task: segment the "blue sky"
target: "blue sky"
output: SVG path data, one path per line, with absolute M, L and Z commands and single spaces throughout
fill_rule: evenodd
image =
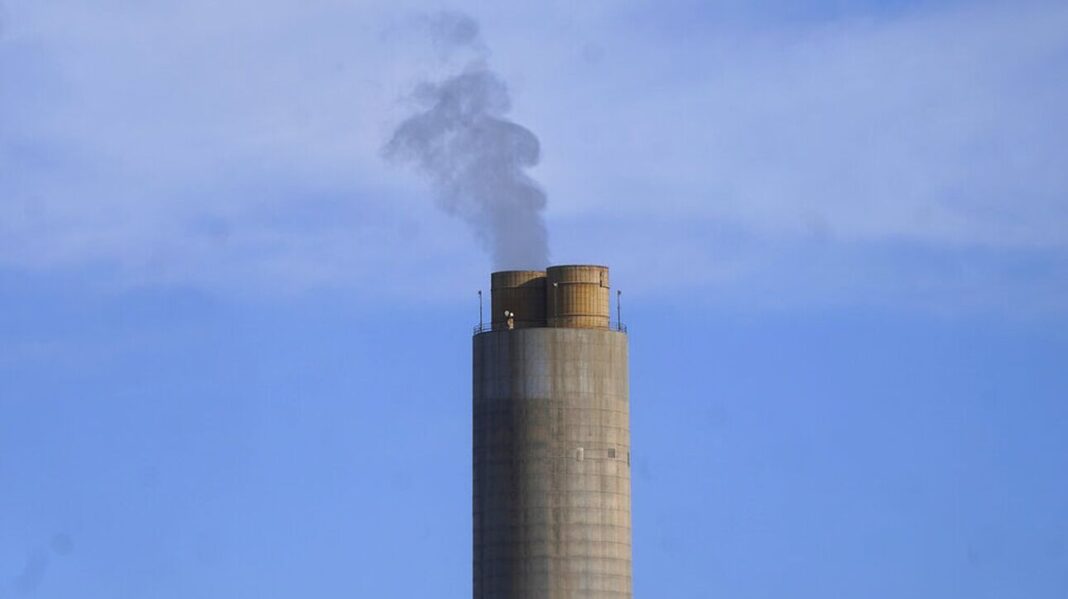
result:
M 530 172 L 548 193 L 547 219 L 553 263 L 608 263 L 631 331 L 636 594 L 645 597 L 1063 597 L 1068 595 L 1068 280 L 1068 84 L 1068 8 L 1057 2 L 892 2 L 462 3 L 298 1 L 169 2 L 1 0 L 0 37 L 0 597 L 465 597 L 470 595 L 470 329 L 492 265 L 465 224 L 439 211 L 424 180 L 381 157 L 389 133 L 412 109 L 408 96 L 415 83 L 453 72 L 420 27 L 420 16 L 449 7 L 478 19 L 491 66 L 510 84 L 513 118 L 539 135 L 543 161 Z

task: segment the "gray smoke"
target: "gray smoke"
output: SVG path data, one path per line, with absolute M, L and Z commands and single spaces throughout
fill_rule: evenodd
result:
M 507 84 L 487 66 L 477 23 L 469 17 L 455 13 L 444 13 L 428 20 L 433 41 L 445 55 L 461 50 L 471 50 L 475 55 L 458 74 L 438 81 L 427 81 L 418 85 L 413 96 L 421 110 L 402 122 L 384 148 L 384 155 L 391 160 L 412 165 L 429 178 L 442 209 L 468 223 L 491 254 L 497 269 L 525 269 L 544 268 L 548 262 L 547 232 L 543 215 L 546 204 L 545 192 L 524 171 L 538 163 L 540 150 L 538 138 L 529 130 L 505 118 L 511 106 Z

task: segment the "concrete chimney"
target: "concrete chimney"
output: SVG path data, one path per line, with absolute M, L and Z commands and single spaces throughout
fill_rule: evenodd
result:
M 611 321 L 608 269 L 600 265 L 553 266 L 544 271 L 507 271 L 492 273 L 492 317 L 490 326 L 477 328 L 473 341 L 473 433 L 474 599 L 620 599 L 632 597 L 628 347 L 625 327 Z

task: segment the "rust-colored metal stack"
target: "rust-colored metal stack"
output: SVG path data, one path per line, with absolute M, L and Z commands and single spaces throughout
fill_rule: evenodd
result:
M 610 326 L 609 286 L 608 267 L 593 265 L 564 265 L 551 267 L 544 271 L 502 271 L 491 274 L 492 308 L 492 330 L 508 329 L 508 319 L 512 319 L 512 328 L 545 327 L 578 328 L 606 328 Z

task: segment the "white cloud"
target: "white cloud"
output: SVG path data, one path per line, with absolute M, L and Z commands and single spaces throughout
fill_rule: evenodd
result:
M 957 6 L 788 22 L 748 19 L 707 22 L 664 8 L 660 19 L 648 19 L 647 7 L 615 3 L 486 5 L 470 11 L 481 19 L 492 62 L 513 85 L 516 119 L 542 137 L 544 163 L 535 173 L 549 191 L 549 212 L 558 260 L 580 256 L 621 265 L 636 287 L 656 288 L 654 268 L 682 255 L 694 268 L 715 274 L 711 283 L 746 293 L 757 278 L 779 276 L 797 266 L 782 257 L 815 239 L 841 253 L 824 278 L 853 277 L 871 248 L 912 243 L 926 251 L 1064 252 L 1068 225 L 1068 121 L 1068 83 L 1055 75 L 1068 64 L 1068 10 L 1054 3 Z M 166 281 L 218 288 L 299 289 L 326 285 L 367 286 L 402 295 L 409 290 L 397 271 L 430 273 L 443 294 L 463 291 L 489 267 L 461 224 L 437 214 L 427 191 L 413 176 L 382 163 L 379 148 L 406 109 L 398 100 L 421 75 L 443 66 L 410 23 L 420 4 L 272 1 L 139 3 L 12 3 L 0 49 L 0 264 L 19 269 L 54 269 L 106 264 L 124 281 Z M 1039 273 L 1038 293 L 1061 286 L 1063 272 Z M 908 287 L 908 274 L 889 267 L 885 285 Z
M 932 243 L 1064 248 L 1068 226 L 1068 170 L 1061 166 L 1068 147 L 1068 82 L 1056 74 L 1068 66 L 1068 8 L 1059 5 L 1011 5 L 914 13 L 887 19 L 783 26 L 762 30 L 710 28 L 673 41 L 670 31 L 650 31 L 630 22 L 595 41 L 598 59 L 582 66 L 578 40 L 567 59 L 557 53 L 541 71 L 527 56 L 520 67 L 539 78 L 528 77 L 526 104 L 536 127 L 544 126 L 547 180 L 556 200 L 554 209 L 570 212 L 625 211 L 637 214 L 654 210 L 725 219 L 761 231 L 796 233 L 817 224 L 844 238 L 862 240 L 911 239 Z M 515 47 L 531 44 L 521 37 Z

